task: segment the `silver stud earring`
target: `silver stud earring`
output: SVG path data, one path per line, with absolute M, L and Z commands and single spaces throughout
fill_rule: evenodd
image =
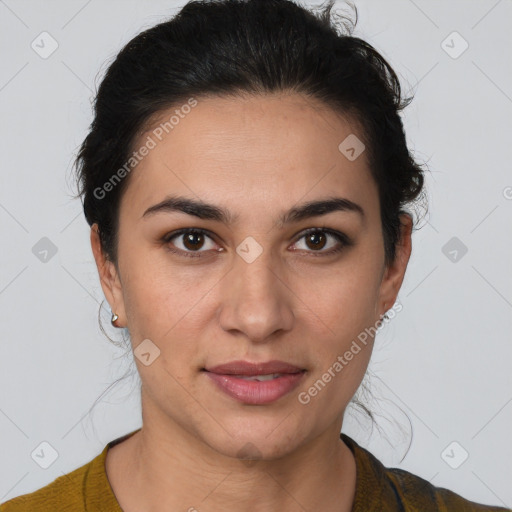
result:
M 111 322 L 114 327 L 118 327 L 115 324 L 115 323 L 118 319 L 119 318 L 117 314 L 113 313 L 112 314 Z

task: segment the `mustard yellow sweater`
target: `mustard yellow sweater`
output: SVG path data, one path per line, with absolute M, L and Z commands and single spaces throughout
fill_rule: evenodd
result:
M 356 463 L 356 486 L 355 499 L 352 512 L 475 512 L 484 511 L 491 512 L 507 511 L 512 512 L 512 509 L 482 505 L 469 501 L 447 489 L 436 487 L 420 477 L 401 469 L 384 467 L 379 460 L 344 433 L 340 436 L 353 452 Z M 38 490 L 12 499 L 0 505 L 0 512 L 122 512 L 110 485 L 105 470 L 105 460 L 108 449 L 135 433 L 138 429 L 107 444 L 101 453 L 89 462 Z

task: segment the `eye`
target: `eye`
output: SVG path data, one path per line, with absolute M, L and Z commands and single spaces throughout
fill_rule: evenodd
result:
M 205 239 L 208 239 L 213 242 L 207 231 L 197 228 L 185 228 L 168 234 L 163 237 L 162 241 L 168 245 L 167 249 L 172 252 L 179 253 L 188 257 L 200 257 L 200 254 L 192 254 L 197 253 L 205 252 L 208 250 L 215 249 L 215 243 L 205 244 Z M 176 243 L 172 241 L 176 239 Z
M 183 229 L 169 233 L 162 238 L 162 242 L 166 245 L 166 249 L 171 252 L 188 257 L 202 257 L 201 253 L 214 249 L 216 245 L 212 238 L 207 231 L 199 228 L 183 228 Z M 325 255 L 330 255 L 339 252 L 352 244 L 351 240 L 343 233 L 332 230 L 320 228 L 311 228 L 304 232 L 297 241 L 293 250 L 304 250 L 316 256 Z M 303 238 L 305 247 L 296 247 Z M 224 251 L 220 247 L 217 252 Z
M 316 228 L 312 228 L 303 233 L 296 244 L 301 240 L 304 239 L 305 249 L 307 252 L 318 253 L 321 255 L 328 255 L 340 252 L 343 248 L 351 245 L 350 239 L 343 233 L 331 230 Z M 298 247 L 293 250 L 302 250 L 304 247 Z M 331 243 L 329 245 L 329 239 L 331 239 Z M 327 247 L 328 250 L 322 250 Z

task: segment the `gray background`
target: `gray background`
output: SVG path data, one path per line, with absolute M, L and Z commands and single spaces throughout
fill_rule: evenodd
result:
M 512 175 L 511 170 L 512 66 L 510 57 L 512 8 L 511 0 L 460 1 L 356 0 L 360 18 L 355 34 L 373 44 L 398 72 L 405 90 L 416 94 L 404 117 L 408 139 L 416 157 L 430 167 L 427 182 L 431 211 L 413 237 L 413 253 L 399 299 L 404 308 L 379 334 L 371 365 L 372 410 L 380 414 L 381 436 L 360 415 L 348 413 L 343 430 L 380 458 L 385 465 L 400 467 L 475 501 L 512 507 L 512 445 L 510 438 L 512 415 L 511 329 L 512 325 Z M 78 200 L 72 200 L 71 162 L 92 118 L 90 101 L 107 64 L 132 36 L 173 14 L 184 2 L 160 1 L 44 1 L 0 0 L 0 70 L 1 148 L 0 227 L 1 231 L 0 284 L 1 395 L 0 410 L 0 502 L 34 490 L 94 458 L 109 441 L 139 427 L 141 421 L 136 374 L 109 391 L 89 415 L 91 405 L 111 383 L 135 366 L 100 333 L 96 317 L 103 298 L 89 244 L 89 231 Z M 46 440 L 59 456 L 46 470 L 30 456 Z M 109 334 L 120 341 L 120 332 L 108 327 L 109 319 L 106 308 L 102 320 Z M 47 59 L 36 53 L 52 49 L 47 31 L 59 46 Z M 409 452 L 410 428 L 407 415 L 411 421 L 414 434 Z M 53 244 L 56 254 L 39 252 Z

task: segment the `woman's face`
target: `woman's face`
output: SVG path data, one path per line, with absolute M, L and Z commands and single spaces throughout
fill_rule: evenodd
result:
M 118 326 L 128 327 L 141 379 L 144 421 L 164 429 L 176 429 L 225 455 L 236 456 L 246 449 L 268 459 L 280 457 L 326 433 L 338 437 L 345 408 L 362 381 L 372 350 L 372 336 L 364 335 L 394 303 L 410 256 L 410 229 L 406 231 L 393 266 L 384 267 L 384 250 L 377 186 L 370 174 L 365 152 L 357 139 L 358 125 L 316 102 L 297 94 L 199 99 L 166 134 L 157 121 L 134 145 L 151 147 L 132 173 L 120 205 L 118 270 L 100 254 L 96 231 L 92 231 L 92 242 L 106 298 L 119 317 Z M 281 361 L 305 372 L 264 382 L 214 375 L 206 369 L 240 360 L 255 363 Z M 182 210 L 163 202 L 172 197 L 192 202 Z M 304 208 L 306 204 L 335 199 L 329 206 Z M 175 113 L 176 107 L 161 114 L 165 122 Z M 189 233 L 190 229 L 202 229 L 204 233 Z M 231 392 L 219 385 L 226 382 Z

